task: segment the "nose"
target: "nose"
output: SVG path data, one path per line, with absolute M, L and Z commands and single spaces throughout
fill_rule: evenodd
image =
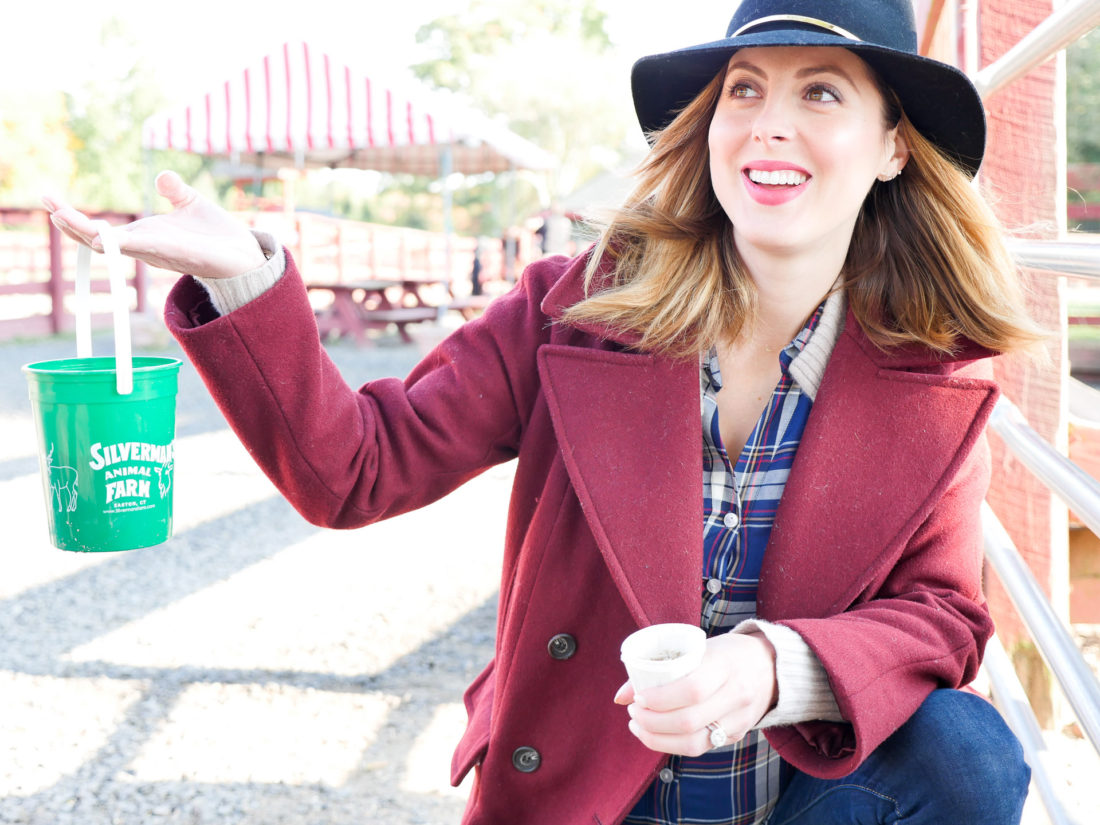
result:
M 752 136 L 755 141 L 765 144 L 785 141 L 792 136 L 794 129 L 791 107 L 781 96 L 771 95 L 766 98 L 758 109 L 752 125 Z

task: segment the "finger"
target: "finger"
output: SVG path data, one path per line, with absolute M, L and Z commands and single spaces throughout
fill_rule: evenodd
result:
M 196 191 L 182 180 L 178 174 L 172 171 L 162 171 L 155 180 L 155 186 L 159 194 L 168 199 L 174 209 L 181 209 L 191 204 L 198 196 Z
M 102 246 L 98 238 L 99 232 L 89 218 L 82 213 L 70 207 L 65 207 L 57 210 L 50 215 L 50 220 L 60 231 L 80 244 L 86 245 L 97 251 L 102 252 Z
M 649 709 L 636 702 L 627 707 L 628 713 L 633 721 L 637 722 L 647 733 L 674 736 L 685 736 L 698 732 L 723 711 L 718 702 L 707 702 L 672 711 L 662 712 Z
M 631 733 L 644 745 L 651 750 L 658 752 L 693 757 L 699 756 L 714 748 L 710 740 L 710 732 L 705 728 L 684 734 L 661 734 L 648 731 L 635 720 L 631 720 L 628 724 Z M 728 735 L 727 744 L 733 743 L 737 740 L 733 735 Z
M 621 686 L 616 693 L 614 699 L 614 703 L 621 705 L 629 705 L 636 700 L 632 685 L 629 680 Z
M 698 705 L 708 700 L 719 688 L 725 680 L 725 675 L 723 670 L 705 661 L 696 670 L 678 680 L 646 690 L 644 696 L 635 695 L 634 704 L 662 713 L 667 713 Z

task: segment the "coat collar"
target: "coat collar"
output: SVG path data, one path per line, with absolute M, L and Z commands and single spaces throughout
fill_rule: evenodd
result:
M 876 582 L 881 582 L 921 523 L 928 517 L 979 442 L 998 395 L 987 361 L 973 367 L 919 353 L 884 353 L 871 344 L 849 312 L 847 327 L 832 354 L 780 503 L 761 572 L 757 608 L 765 620 L 797 616 L 825 616 L 845 609 Z M 973 357 L 978 351 L 969 347 L 959 353 Z
M 587 521 L 617 588 L 640 627 L 659 622 L 698 622 L 702 558 L 702 457 L 699 436 L 700 411 L 698 365 L 648 355 L 550 344 L 541 347 L 537 356 L 540 376 L 561 454 Z
M 996 384 L 959 365 L 990 353 L 971 345 L 944 359 L 915 346 L 885 352 L 872 345 L 849 310 L 843 331 L 828 362 L 776 520 L 761 576 L 757 605 L 762 618 L 827 614 L 845 607 L 896 559 L 897 545 L 930 510 L 979 439 L 997 396 Z M 640 627 L 660 621 L 698 622 L 702 557 L 702 472 L 698 362 L 613 349 L 634 344 L 638 338 L 595 325 L 577 328 L 605 343 L 599 347 L 550 344 L 539 349 L 539 371 L 561 452 L 584 513 L 614 581 Z M 542 301 L 543 311 L 557 321 L 565 308 L 583 299 L 585 254 L 575 259 Z M 821 548 L 843 548 L 843 552 L 821 552 Z
M 566 309 L 584 300 L 588 295 L 585 286 L 585 270 L 594 245 L 577 256 L 570 262 L 560 278 L 547 292 L 542 301 L 541 308 L 544 314 L 554 322 L 560 322 Z M 616 329 L 607 325 L 592 323 L 575 324 L 578 331 L 592 335 L 600 340 L 614 343 L 626 348 L 637 347 L 641 340 L 640 334 Z M 605 254 L 596 273 L 593 292 L 597 292 L 607 285 L 613 266 L 613 259 L 610 254 Z

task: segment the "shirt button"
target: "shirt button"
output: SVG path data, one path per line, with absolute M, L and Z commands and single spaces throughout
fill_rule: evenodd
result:
M 675 777 L 674 771 L 671 769 L 666 767 L 661 770 L 659 774 L 660 781 L 666 784 L 670 784 L 674 781 Z
M 726 528 L 731 529 L 735 529 L 739 523 L 739 516 L 734 512 L 729 512 L 723 517 L 723 522 Z
M 722 584 L 720 580 L 713 577 L 707 580 L 706 587 L 707 591 L 712 594 L 716 594 L 720 592 L 722 588 Z

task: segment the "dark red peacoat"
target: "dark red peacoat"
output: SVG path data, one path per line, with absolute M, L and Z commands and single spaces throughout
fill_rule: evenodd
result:
M 479 778 L 464 819 L 467 825 L 617 823 L 665 761 L 628 733 L 626 711 L 611 702 L 625 675 L 618 656 L 621 639 L 650 622 L 698 622 L 701 596 L 701 458 L 699 364 L 625 350 L 630 340 L 604 330 L 555 324 L 563 309 L 582 298 L 584 261 L 553 258 L 531 265 L 516 289 L 447 339 L 404 380 L 381 379 L 353 392 L 321 348 L 310 306 L 293 261 L 277 286 L 244 307 L 219 319 L 192 278 L 179 281 L 166 306 L 167 321 L 250 453 L 307 520 L 338 528 L 356 527 L 427 504 L 493 464 L 518 457 L 504 558 L 495 658 L 466 694 L 470 725 L 454 756 L 452 781 L 457 782 L 476 764 Z M 979 510 L 990 468 L 982 430 L 997 396 L 985 352 L 971 350 L 943 362 L 916 348 L 887 355 L 872 346 L 850 315 L 823 378 L 776 520 L 759 583 L 759 615 L 798 630 L 822 661 L 847 724 L 814 723 L 769 730 L 768 737 L 786 759 L 811 775 L 844 776 L 909 716 L 935 686 L 962 686 L 974 677 L 991 625 L 982 597 Z M 569 658 L 551 656 L 547 643 L 564 632 L 577 644 Z

